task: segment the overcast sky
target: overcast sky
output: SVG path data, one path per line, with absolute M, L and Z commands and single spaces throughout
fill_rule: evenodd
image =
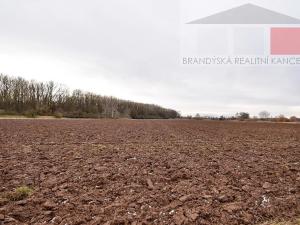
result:
M 166 107 L 173 108 L 185 114 L 194 114 L 198 112 L 202 114 L 229 115 L 239 111 L 247 111 L 254 115 L 263 110 L 269 110 L 274 117 L 279 114 L 294 115 L 300 116 L 300 67 L 292 66 L 241 67 L 235 66 L 218 67 L 190 66 L 181 65 L 182 45 L 182 27 L 188 22 L 249 2 L 292 16 L 300 18 L 300 5 L 299 0 L 261 0 L 257 1 L 233 0 L 112 0 L 107 1 L 101 0 L 0 0 L 0 72 L 5 74 L 43 81 L 52 80 L 56 82 L 65 84 L 72 89 L 78 88 L 104 95 L 112 95 L 120 98 L 149 103 L 155 103 Z

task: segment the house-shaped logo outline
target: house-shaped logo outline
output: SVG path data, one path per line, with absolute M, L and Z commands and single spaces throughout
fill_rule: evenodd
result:
M 213 15 L 189 22 L 188 24 L 221 24 L 249 24 L 247 25 L 254 24 L 295 24 L 300 24 L 300 19 L 285 15 L 250 3 L 249 4 L 245 4 L 241 6 L 217 13 Z

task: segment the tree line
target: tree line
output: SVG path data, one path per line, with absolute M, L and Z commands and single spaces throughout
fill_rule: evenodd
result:
M 287 117 L 283 115 L 282 114 L 278 116 L 272 117 L 270 112 L 269 112 L 265 110 L 260 112 L 259 111 L 258 117 L 256 116 L 252 116 L 252 118 L 248 112 L 239 112 L 237 113 L 233 116 L 201 116 L 198 112 L 195 116 L 189 115 L 184 118 L 188 119 L 207 120 L 231 120 L 250 121 L 260 121 L 279 122 L 300 122 L 300 118 L 299 118 L 295 116 Z
M 44 115 L 60 117 L 81 118 L 122 118 L 145 119 L 162 119 L 177 118 L 181 115 L 176 111 L 171 109 L 167 109 L 157 105 L 151 104 L 135 103 L 137 102 L 123 100 L 113 97 L 103 96 L 88 92 L 84 92 L 80 90 L 75 90 L 71 92 L 69 89 L 62 85 L 57 84 L 52 81 L 46 82 L 29 81 L 20 77 L 12 77 L 1 74 L 0 77 L 0 114 L 23 115 L 33 117 L 39 115 L 43 116 Z

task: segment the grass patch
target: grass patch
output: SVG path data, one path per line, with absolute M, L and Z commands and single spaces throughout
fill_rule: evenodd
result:
M 29 187 L 25 186 L 21 186 L 21 187 L 16 188 L 14 191 L 9 193 L 6 197 L 11 201 L 19 201 L 24 199 L 31 195 L 33 193 L 33 189 Z
M 24 114 L 25 117 L 28 118 L 37 118 L 38 116 L 38 114 L 34 111 L 26 111 Z
M 23 115 L 14 115 L 4 114 L 0 114 L 0 120 L 1 118 L 8 119 L 18 119 L 27 118 Z
M 63 114 L 58 112 L 57 111 L 54 115 L 54 118 L 60 119 L 63 118 Z

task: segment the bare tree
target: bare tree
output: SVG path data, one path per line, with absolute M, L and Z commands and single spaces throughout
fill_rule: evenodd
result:
M 259 117 L 262 119 L 269 119 L 271 114 L 267 111 L 262 111 L 259 113 Z
M 200 118 L 201 117 L 199 113 L 196 113 L 194 117 L 196 118 Z

